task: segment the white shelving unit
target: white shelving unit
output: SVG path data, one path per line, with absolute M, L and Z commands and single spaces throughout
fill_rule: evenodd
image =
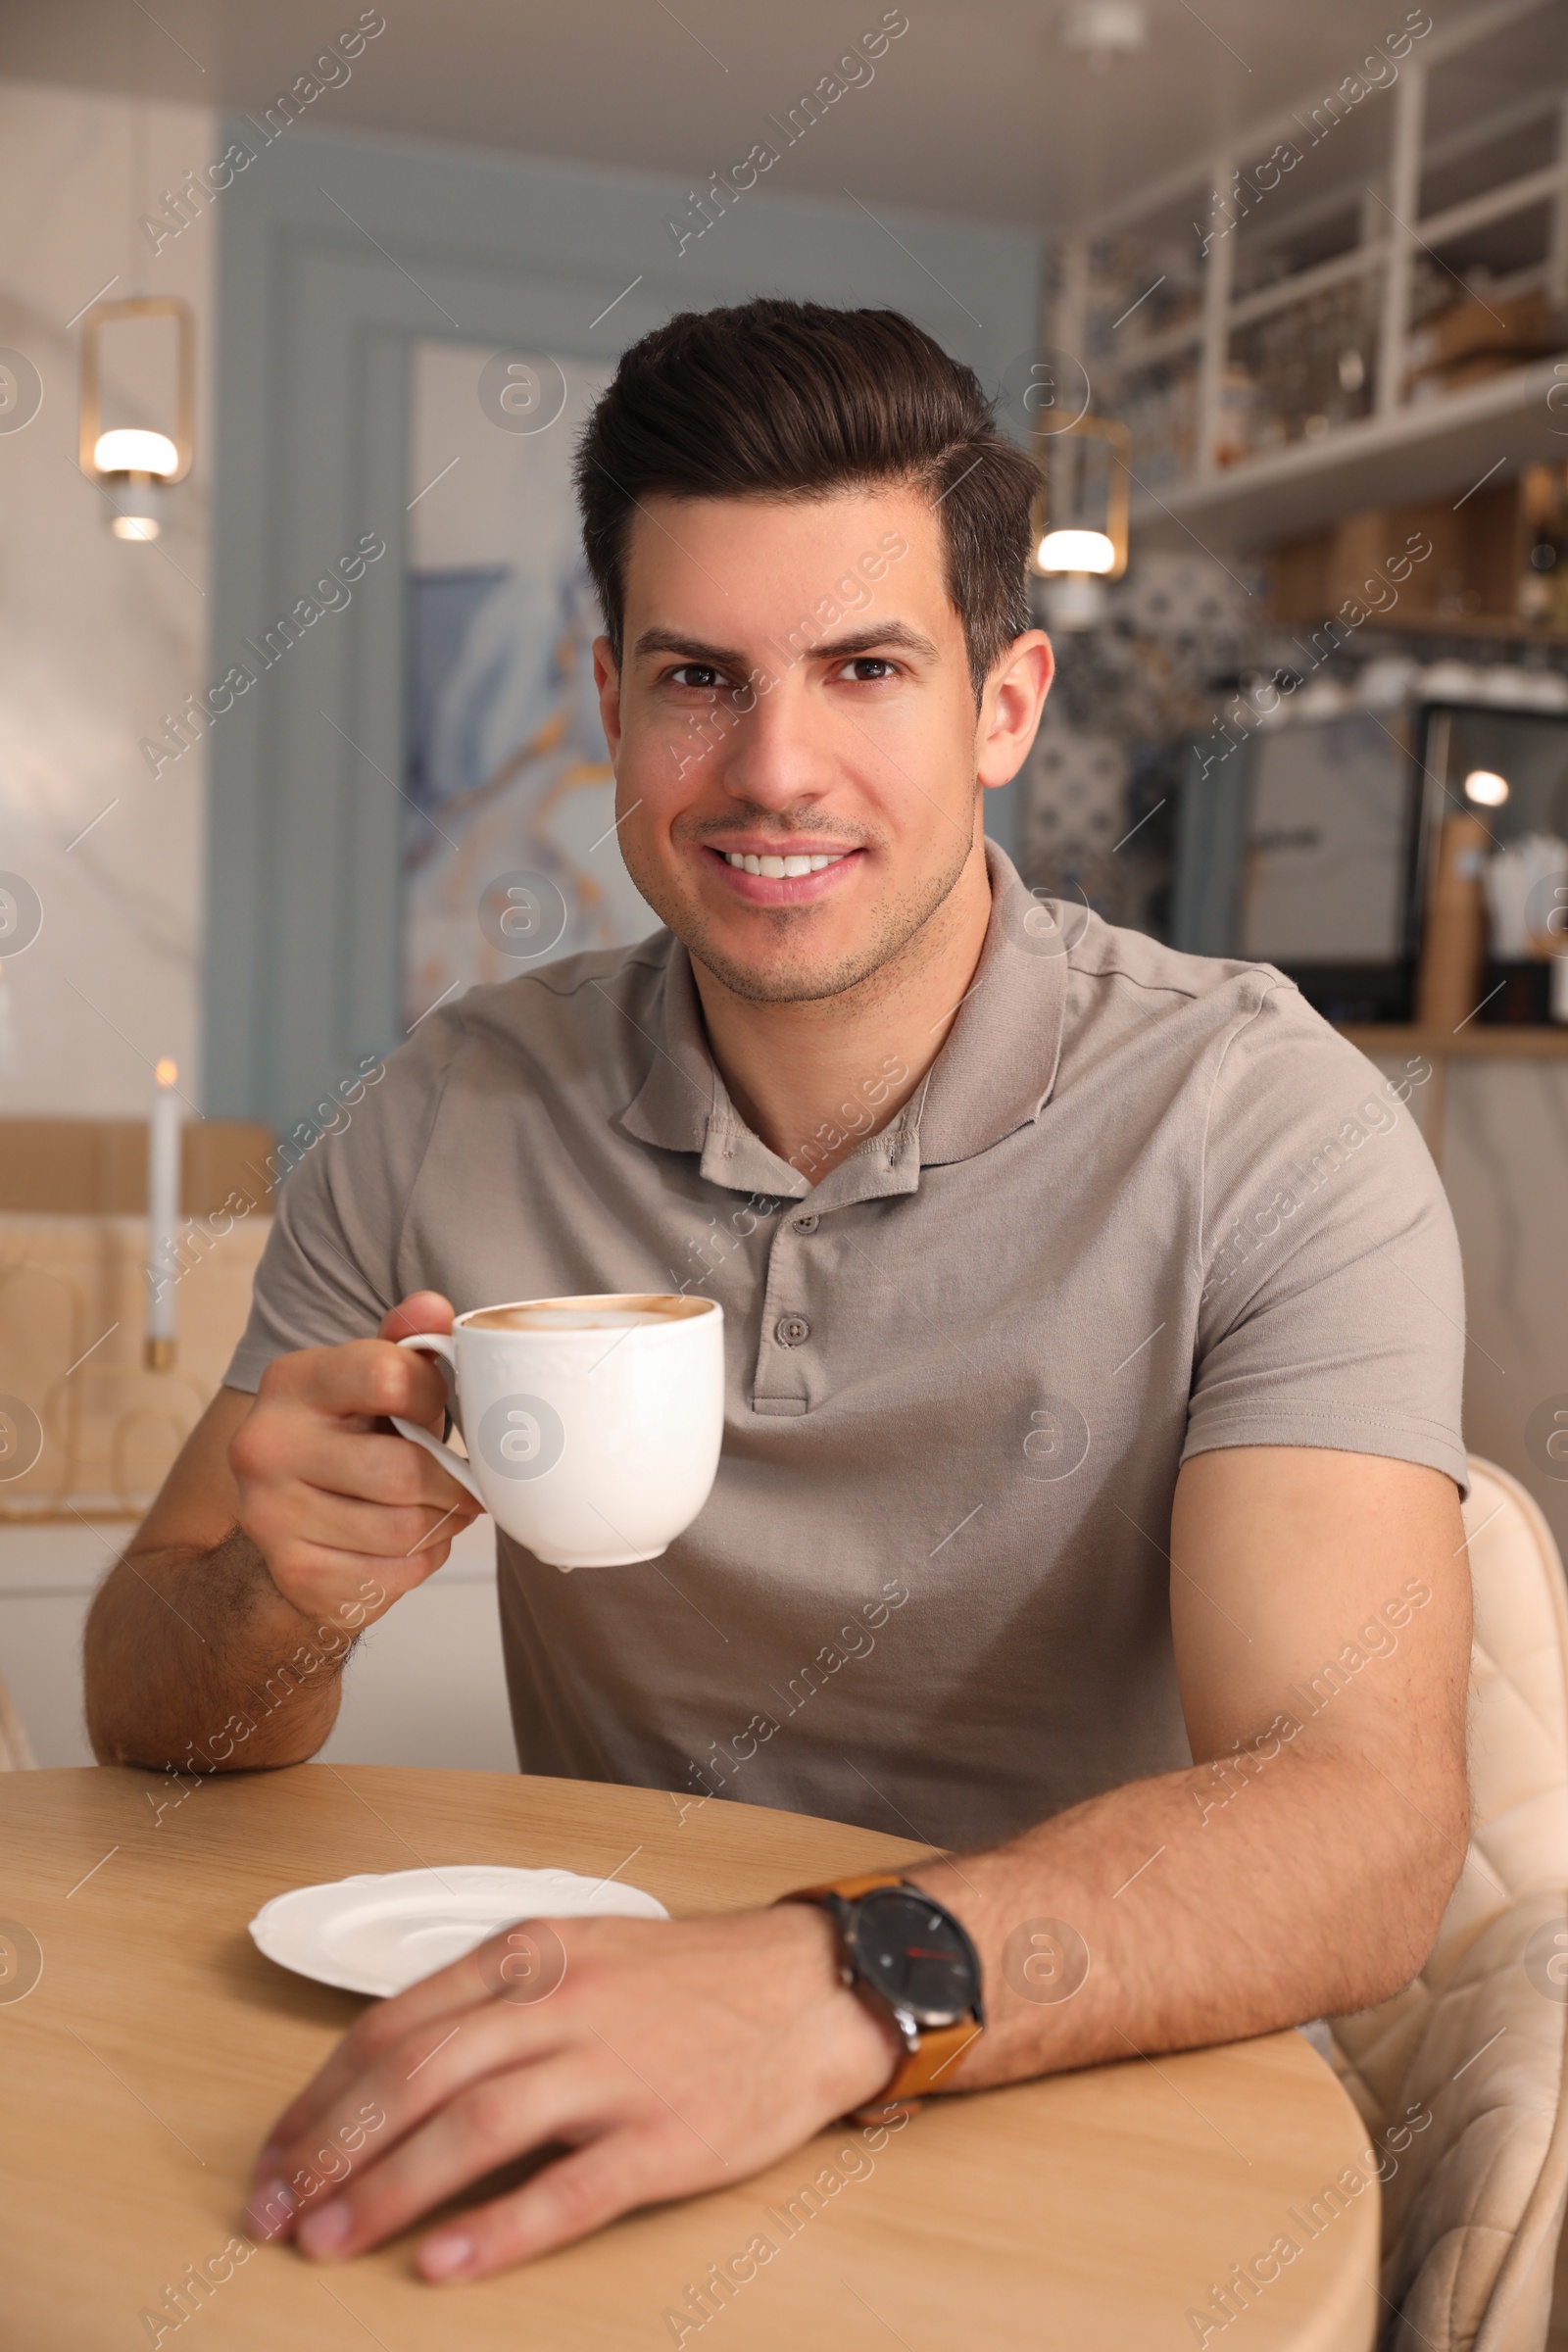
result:
M 1133 427 L 1134 545 L 1204 544 L 1235 549 L 1292 536 L 1364 506 L 1402 504 L 1539 462 L 1568 462 L 1568 9 L 1563 0 L 1497 0 L 1460 22 L 1411 33 L 1402 58 L 1375 51 L 1363 68 L 1155 184 L 1143 186 L 1062 241 L 1048 332 L 1053 346 L 1082 360 L 1098 411 Z

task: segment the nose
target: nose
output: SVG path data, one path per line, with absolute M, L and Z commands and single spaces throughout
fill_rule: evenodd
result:
M 714 752 L 714 782 L 728 795 L 758 808 L 782 809 L 825 796 L 839 779 L 827 739 L 826 715 L 806 691 L 802 671 L 773 669 L 761 675 L 731 711 L 723 737 Z

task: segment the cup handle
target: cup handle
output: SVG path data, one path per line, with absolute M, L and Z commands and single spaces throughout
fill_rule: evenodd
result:
M 420 1425 L 398 1416 L 391 1416 L 392 1425 L 399 1435 L 415 1443 L 431 1455 L 464 1487 L 482 1508 L 488 1508 L 472 1473 L 469 1463 Z M 441 1371 L 455 1418 L 456 1393 L 455 1352 L 449 1335 L 416 1333 L 406 1336 L 396 1344 L 402 1348 L 418 1349 L 434 1357 Z

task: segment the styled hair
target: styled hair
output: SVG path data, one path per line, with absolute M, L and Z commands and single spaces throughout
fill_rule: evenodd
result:
M 651 493 L 682 498 L 812 498 L 884 483 L 914 488 L 941 512 L 947 592 L 961 620 L 976 698 L 1004 651 L 1031 625 L 1027 571 L 1039 472 L 1030 457 L 1000 430 L 978 378 L 908 318 L 891 310 L 851 310 L 760 297 L 743 305 L 678 315 L 629 347 L 583 429 L 574 465 L 585 550 L 616 662 L 621 662 L 626 550 L 631 514 Z

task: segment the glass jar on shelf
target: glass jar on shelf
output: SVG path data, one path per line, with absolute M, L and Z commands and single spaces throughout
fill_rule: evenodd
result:
M 1196 336 L 1200 319 L 1202 297 L 1200 261 L 1191 231 L 1176 232 L 1173 223 L 1162 219 L 1135 230 L 1122 231 L 1096 240 L 1090 250 L 1086 360 L 1116 361 L 1125 351 L 1136 357 L 1138 345 L 1152 341 L 1167 347 L 1190 331 Z
M 1374 272 L 1369 271 L 1301 297 L 1232 329 L 1216 437 L 1216 462 L 1230 463 L 1298 442 L 1322 438 L 1372 412 L 1379 286 Z
M 1130 370 L 1108 387 L 1104 413 L 1127 425 L 1133 436 L 1130 464 L 1138 486 L 1153 489 L 1193 473 L 1197 459 L 1197 360 L 1194 352 Z

